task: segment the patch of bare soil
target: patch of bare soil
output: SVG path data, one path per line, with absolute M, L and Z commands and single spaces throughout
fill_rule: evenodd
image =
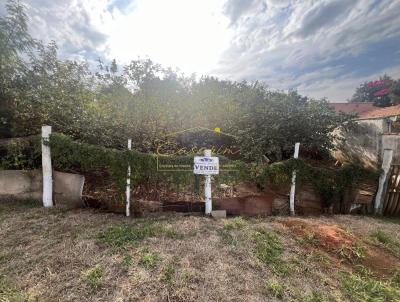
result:
M 279 222 L 290 229 L 292 233 L 303 238 L 310 248 L 315 248 L 322 249 L 341 262 L 359 263 L 371 270 L 375 275 L 386 278 L 391 276 L 400 271 L 399 259 L 386 250 L 378 248 L 375 246 L 365 243 L 362 238 L 362 234 L 355 235 L 343 229 L 337 225 L 320 222 L 306 220 L 306 219 L 288 219 L 280 219 Z

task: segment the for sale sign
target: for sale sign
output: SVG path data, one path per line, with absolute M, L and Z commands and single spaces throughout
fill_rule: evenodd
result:
M 193 167 L 194 174 L 208 175 L 215 174 L 219 174 L 219 158 L 217 157 L 199 156 L 195 156 L 194 159 L 194 169 Z

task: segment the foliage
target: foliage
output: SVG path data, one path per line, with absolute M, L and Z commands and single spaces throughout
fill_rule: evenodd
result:
M 300 159 L 289 159 L 289 160 L 278 162 L 267 166 L 259 178 L 261 183 L 264 183 L 268 180 L 274 183 L 290 183 L 292 176 L 292 172 L 296 170 L 296 182 L 300 183 L 306 183 L 312 185 L 314 189 L 318 192 L 325 203 L 328 206 L 335 201 L 338 201 L 343 195 L 346 189 L 351 188 L 355 186 L 362 181 L 378 179 L 380 171 L 367 170 L 361 167 L 352 165 L 344 165 L 340 168 L 334 169 L 318 167 L 313 166 Z
M 0 274 L 0 301 L 9 302 L 19 302 L 26 301 L 27 297 L 25 297 L 18 288 L 7 279 L 6 276 Z
M 193 184 L 194 178 L 192 171 L 179 171 L 172 173 L 157 171 L 157 160 L 156 155 L 143 153 L 133 150 L 126 150 L 124 151 L 112 149 L 75 141 L 70 137 L 60 134 L 51 134 L 50 143 L 54 167 L 63 170 L 78 171 L 83 173 L 98 170 L 108 169 L 111 175 L 118 184 L 122 193 L 125 189 L 126 181 L 126 171 L 129 164 L 131 167 L 131 179 L 134 185 L 142 183 L 153 184 L 162 183 L 168 185 L 179 185 L 183 187 Z M 237 162 L 232 162 L 238 170 L 230 173 L 226 172 L 221 174 L 218 178 L 218 182 L 231 183 L 236 182 L 246 177 L 246 167 L 243 163 Z M 193 156 L 179 156 L 174 158 L 174 162 L 182 164 L 191 165 L 193 162 Z M 222 159 L 221 163 L 227 160 Z
M 256 244 L 256 248 L 255 252 L 258 258 L 264 263 L 271 265 L 273 272 L 279 274 L 287 274 L 289 269 L 288 265 L 285 260 L 281 257 L 284 251 L 284 247 L 282 242 L 279 236 L 276 232 L 263 230 L 258 230 L 254 235 L 254 239 Z
M 274 297 L 282 299 L 286 291 L 289 291 L 288 287 L 284 284 L 275 280 L 271 280 L 266 283 L 266 288 Z
M 331 130 L 349 118 L 337 115 L 325 101 L 310 100 L 292 92 L 271 92 L 265 84 L 227 81 L 212 77 L 204 76 L 197 80 L 194 76 L 186 76 L 170 68 L 165 68 L 147 59 L 133 60 L 125 66 L 119 66 L 115 60 L 108 63 L 100 61 L 98 71 L 92 71 L 87 63 L 59 59 L 56 41 L 45 46 L 29 37 L 28 22 L 23 7 L 15 1 L 9 0 L 8 16 L 0 18 L 0 45 L 6 56 L 6 65 L 0 74 L 0 102 L 4 104 L 0 124 L 4 125 L 0 133 L 1 137 L 14 136 L 26 136 L 39 133 L 41 124 L 51 124 L 54 130 L 86 143 L 119 149 L 125 146 L 127 139 L 131 138 L 137 150 L 148 153 L 156 150 L 157 142 L 167 134 L 195 127 L 217 128 L 238 138 L 242 159 L 260 161 L 266 156 L 273 161 L 288 158 L 295 142 L 302 142 L 302 150 L 308 150 L 314 154 L 329 149 L 332 136 Z M 6 42 L 10 36 L 13 43 Z
M 247 158 L 254 160 L 261 159 L 264 155 L 270 160 L 275 161 L 289 158 L 293 153 L 294 143 L 301 142 L 302 150 L 312 154 L 317 154 L 328 150 L 333 147 L 332 142 L 334 137 L 333 130 L 351 118 L 343 114 L 338 114 L 330 107 L 326 101 L 320 101 L 308 100 L 293 92 L 286 94 L 275 92 L 262 91 L 264 97 L 253 100 L 249 100 L 241 104 L 245 109 L 245 114 L 243 118 L 238 120 L 237 126 L 243 155 Z
M 24 6 L 15 1 L 8 1 L 6 5 L 8 15 L 0 19 L 0 137 L 10 137 L 14 134 L 12 127 L 15 123 L 14 116 L 16 109 L 13 99 L 18 89 L 21 89 L 24 85 L 23 79 L 25 70 L 25 66 L 20 54 L 30 54 L 36 42 L 29 34 L 28 30 L 27 19 Z
M 400 102 L 400 79 L 394 80 L 390 77 L 386 75 L 382 75 L 378 80 L 369 82 L 365 82 L 358 87 L 355 92 L 350 102 L 373 102 L 375 106 L 384 107 L 399 104 Z
M 376 239 L 378 242 L 382 244 L 393 253 L 397 256 L 400 256 L 400 241 L 392 236 L 388 233 L 380 229 L 379 229 L 372 233 L 372 237 Z
M 105 272 L 104 268 L 100 265 L 96 265 L 96 266 L 86 271 L 82 274 L 83 280 L 94 290 L 99 288 L 102 284 L 104 278 Z
M 18 138 L 6 140 L 0 144 L 0 169 L 33 169 L 39 167 L 41 160 L 41 151 L 40 136 L 32 136 L 27 138 L 17 139 Z
M 113 247 L 117 248 L 121 248 L 127 245 L 132 244 L 145 239 L 151 237 L 162 234 L 163 230 L 162 226 L 152 221 L 147 221 L 147 222 L 131 224 L 126 224 L 116 225 L 111 227 L 104 231 L 99 234 L 99 239 L 104 242 Z
M 146 248 L 142 250 L 141 255 L 139 262 L 139 264 L 148 269 L 154 269 L 157 265 L 161 259 L 159 253 L 155 252 L 151 252 L 148 248 Z
M 400 290 L 395 284 L 385 281 L 378 280 L 372 276 L 372 274 L 367 270 L 364 269 L 355 274 L 349 273 L 344 274 L 342 278 L 342 287 L 346 293 L 349 299 L 356 302 L 363 302 L 386 301 L 400 301 Z

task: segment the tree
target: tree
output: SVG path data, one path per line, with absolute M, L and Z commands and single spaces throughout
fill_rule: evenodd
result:
M 267 155 L 272 161 L 290 157 L 295 142 L 302 142 L 302 149 L 314 152 L 327 149 L 331 146 L 332 130 L 346 119 L 338 115 L 323 101 L 309 100 L 295 92 L 270 91 L 265 83 L 227 81 L 205 75 L 198 80 L 193 76 L 188 77 L 176 70 L 165 68 L 149 59 L 136 59 L 126 66 L 118 66 L 117 61 L 105 62 L 99 61 L 99 69 L 94 73 L 85 62 L 59 59 L 56 41 L 46 46 L 33 40 L 28 34 L 26 18 L 23 7 L 14 1 L 8 4 L 9 15 L 0 20 L 0 41 L 2 64 L 0 78 L 1 102 L 10 104 L 8 113 L 0 121 L 7 124 L 5 129 L 13 128 L 13 132 L 6 135 L 25 136 L 39 133 L 42 124 L 51 124 L 55 131 L 61 132 L 81 141 L 113 148 L 126 148 L 126 138 L 132 138 L 136 149 L 146 152 L 155 152 L 159 140 L 168 134 L 195 127 L 201 127 L 210 129 L 221 128 L 223 132 L 236 136 L 244 158 L 257 161 Z M 15 21 L 20 25 L 14 26 Z
M 302 150 L 310 153 L 319 154 L 332 148 L 333 134 L 333 130 L 347 121 L 350 117 L 345 115 L 339 115 L 330 107 L 326 101 L 306 100 L 295 92 L 284 93 L 280 92 L 266 92 L 264 97 L 248 105 L 250 107 L 243 119 L 239 121 L 238 135 L 241 139 L 241 144 L 245 157 L 254 160 L 260 159 L 265 156 L 271 161 L 286 159 L 292 156 L 294 145 L 297 142 L 301 142 Z
M 373 102 L 376 106 L 383 107 L 394 105 L 400 103 L 400 80 L 393 80 L 390 76 L 384 75 L 377 80 L 369 82 L 365 82 L 358 87 L 351 100 L 351 102 Z
M 24 75 L 25 69 L 25 63 L 21 56 L 29 54 L 35 46 L 36 42 L 30 35 L 28 31 L 27 18 L 24 6 L 17 1 L 8 1 L 6 5 L 8 15 L 0 18 L 0 137 L 9 137 L 13 135 L 13 131 L 12 127 L 15 109 L 13 101 L 15 88 L 24 85 L 21 79 Z

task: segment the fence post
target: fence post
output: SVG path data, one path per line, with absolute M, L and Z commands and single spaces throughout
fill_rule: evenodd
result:
M 131 167 L 129 163 L 128 166 L 127 176 L 126 185 L 126 216 L 129 217 L 130 215 L 130 204 L 131 186 L 131 178 L 130 180 L 131 174 Z M 131 150 L 132 148 L 132 140 L 130 139 L 128 139 L 128 150 Z
M 295 200 L 295 188 L 296 176 L 296 172 L 295 169 L 292 173 L 292 181 L 290 195 L 290 215 L 295 215 L 294 198 Z M 300 143 L 295 143 L 295 145 L 294 158 L 297 159 L 298 157 L 299 151 L 299 147 Z
M 52 130 L 51 126 L 42 126 L 42 168 L 43 186 L 43 190 L 42 199 L 44 207 L 53 207 L 53 189 L 52 168 L 51 157 L 50 146 L 48 145 L 50 136 Z
M 383 208 L 383 201 L 385 197 L 387 184 L 388 180 L 388 174 L 390 170 L 391 165 L 393 156 L 393 150 L 391 149 L 386 149 L 383 151 L 382 168 L 382 173 L 380 176 L 378 189 L 375 200 L 374 211 L 375 214 L 382 214 Z
M 209 175 L 205 175 L 205 213 L 206 215 L 210 215 L 212 211 L 211 185 L 211 175 L 207 174 Z M 208 157 L 211 157 L 211 150 L 208 149 L 204 151 L 204 155 Z

